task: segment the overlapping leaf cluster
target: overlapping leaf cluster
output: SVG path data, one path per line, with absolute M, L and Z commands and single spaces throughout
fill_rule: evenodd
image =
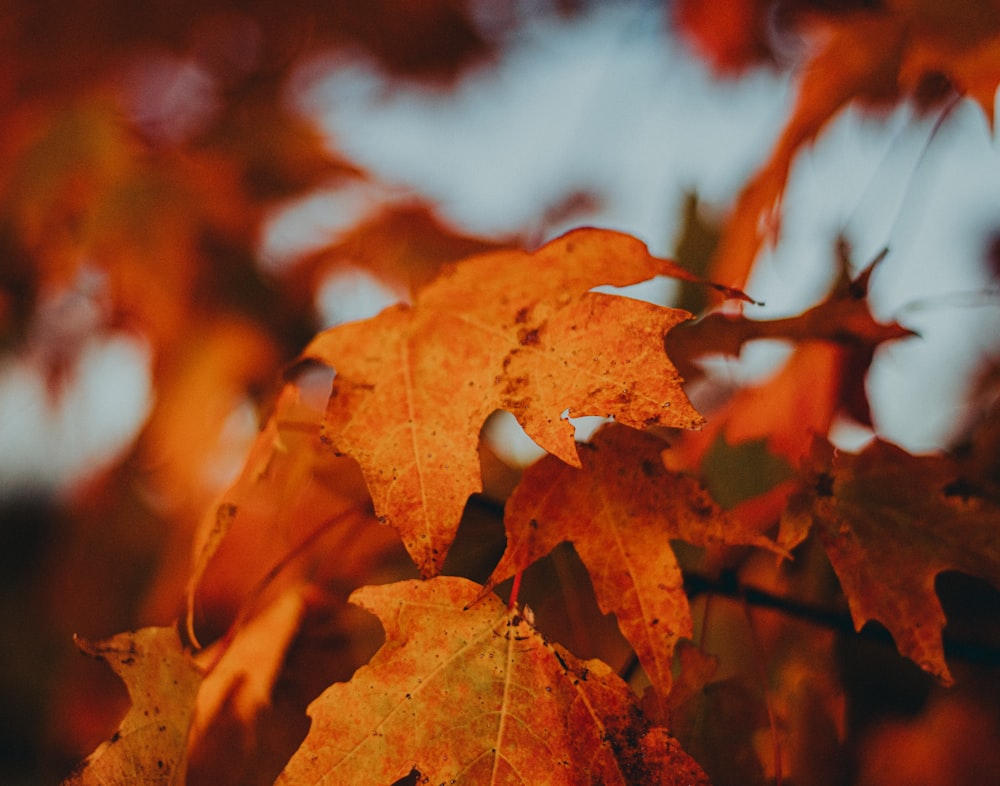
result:
M 687 313 L 589 289 L 600 283 L 628 284 L 658 274 L 692 276 L 651 255 L 633 238 L 599 230 L 578 230 L 533 253 L 495 251 L 446 268 L 408 304 L 324 332 L 307 347 L 302 361 L 327 363 L 336 375 L 324 414 L 305 408 L 294 382 L 286 387 L 240 481 L 206 518 L 190 593 L 192 626 L 198 599 L 232 533 L 256 520 L 259 535 L 292 518 L 297 535 L 248 592 L 222 651 L 232 659 L 257 633 L 248 619 L 266 619 L 267 604 L 292 603 L 322 574 L 366 575 L 358 559 L 379 559 L 387 545 L 365 533 L 396 531 L 425 580 L 360 590 L 351 599 L 376 612 L 387 632 L 384 648 L 347 683 L 334 684 L 309 706 L 313 725 L 278 782 L 392 783 L 418 772 L 420 778 L 503 783 L 538 782 L 541 760 L 549 783 L 678 783 L 704 776 L 663 726 L 678 711 L 687 685 L 674 692 L 675 654 L 694 629 L 682 571 L 671 545 L 677 540 L 720 555 L 740 544 L 787 555 L 815 526 L 844 587 L 858 626 L 876 618 L 892 631 L 902 652 L 945 681 L 950 680 L 941 643 L 942 617 L 932 589 L 937 572 L 955 567 L 997 582 L 996 502 L 963 481 L 961 470 L 943 458 L 913 458 L 877 442 L 856 457 L 835 455 L 822 436 L 853 400 L 841 353 L 858 350 L 869 362 L 877 344 L 909 335 L 902 328 L 877 324 L 863 307 L 869 271 L 835 289 L 825 303 L 797 318 L 762 324 L 731 317 L 686 324 Z M 693 369 L 696 356 L 775 334 L 800 344 L 782 375 L 732 401 L 700 439 L 735 445 L 757 437 L 803 473 L 758 494 L 788 501 L 778 545 L 764 536 L 777 516 L 721 507 L 697 479 L 705 453 L 685 431 L 702 427 L 663 345 Z M 563 542 L 571 543 L 587 568 L 601 611 L 614 614 L 650 683 L 642 706 L 605 663 L 580 663 L 530 624 L 530 610 L 505 609 L 490 590 L 544 558 Z M 480 491 L 478 433 L 490 412 L 507 408 L 549 455 L 527 469 L 505 506 L 506 549 L 484 585 L 438 575 L 472 494 Z M 771 388 L 793 396 L 802 373 L 809 377 L 808 398 L 824 377 L 831 385 L 828 395 L 811 401 L 809 417 L 770 417 Z M 273 680 L 300 617 L 288 612 L 272 616 L 270 640 L 257 655 L 274 661 Z M 565 413 L 613 418 L 588 443 L 575 445 Z M 164 702 L 187 704 L 193 718 L 221 712 L 205 691 L 183 698 L 169 690 Z M 169 767 L 182 769 L 207 720 L 192 724 L 192 740 L 177 735 Z M 102 749 L 76 778 L 84 784 L 92 769 L 134 752 Z M 248 723 L 267 701 L 268 680 L 260 700 L 239 705 Z M 926 477 L 927 499 L 913 499 L 909 483 Z M 886 551 L 897 563 L 891 582 L 881 577 Z M 243 680 L 231 674 L 221 689 L 239 696 Z M 352 479 L 356 460 L 368 491 Z M 175 640 L 170 657 L 184 658 Z
M 126 684 L 133 705 L 117 730 L 65 783 L 247 783 L 690 784 L 765 782 L 783 771 L 802 781 L 817 740 L 801 730 L 805 719 L 838 712 L 827 638 L 770 631 L 775 666 L 764 689 L 732 666 L 761 644 L 757 630 L 717 647 L 697 585 L 764 570 L 787 595 L 820 593 L 812 579 L 831 565 L 856 628 L 877 620 L 891 633 L 898 651 L 947 685 L 951 680 L 935 583 L 941 572 L 960 571 L 1000 586 L 1000 503 L 995 410 L 962 455 L 914 456 L 877 439 L 855 454 L 836 450 L 828 440 L 838 419 L 872 427 L 863 381 L 878 348 L 914 336 L 905 326 L 874 321 L 866 300 L 874 265 L 852 274 L 845 254 L 840 279 L 822 302 L 799 316 L 765 322 L 732 311 L 701 315 L 594 290 L 668 276 L 747 302 L 740 291 L 708 283 L 621 233 L 581 228 L 528 253 L 451 233 L 420 207 L 385 213 L 270 282 L 256 268 L 251 241 L 268 208 L 329 178 L 361 178 L 364 174 L 322 148 L 312 127 L 269 101 L 287 66 L 279 46 L 290 23 L 267 2 L 248 16 L 219 2 L 217 30 L 268 29 L 269 50 L 247 72 L 197 46 L 238 110 L 213 116 L 182 142 L 124 133 L 114 101 L 92 96 L 67 110 L 41 100 L 16 107 L 21 83 L 50 87 L 44 62 L 19 54 L 4 107 L 12 166 L 0 172 L 6 214 L 3 237 L 32 262 L 5 274 L 0 309 L 5 336 L 26 329 L 11 292 L 24 291 L 28 303 L 97 269 L 111 294 L 107 326 L 129 326 L 150 338 L 161 397 L 136 451 L 158 474 L 143 498 L 174 488 L 177 520 L 197 520 L 184 626 L 146 628 L 80 647 L 110 665 Z M 849 101 L 877 104 L 915 95 L 926 103 L 937 78 L 992 112 L 999 13 L 992 4 L 961 3 L 946 15 L 934 3 L 895 2 L 792 16 L 819 41 L 802 72 L 799 99 L 771 157 L 740 197 L 710 277 L 742 287 L 761 243 L 776 232 L 778 206 L 794 155 Z M 371 318 L 324 330 L 290 365 L 237 480 L 209 504 L 195 447 L 211 445 L 231 404 L 250 387 L 270 386 L 284 350 L 310 327 L 300 319 L 319 277 L 348 257 L 409 296 Z M 704 358 L 735 355 L 759 338 L 783 340 L 792 353 L 776 374 L 699 413 L 685 392 L 705 383 Z M 442 60 L 412 55 L 438 75 L 486 49 L 455 4 L 440 2 L 392 23 L 459 27 Z M 496 411 L 508 412 L 547 455 L 495 482 L 496 459 L 482 431 Z M 390 68 L 410 73 L 406 46 L 385 46 L 351 12 L 337 7 L 315 25 L 316 36 L 365 44 Z M 135 20 L 137 43 L 201 42 L 190 30 L 158 29 L 152 13 Z M 273 315 L 257 320 L 243 299 L 219 300 L 219 291 L 260 293 L 274 285 Z M 610 421 L 579 444 L 571 418 L 591 415 Z M 615 643 L 586 640 L 610 613 L 621 635 Z M 698 36 L 693 4 L 678 3 L 678 17 Z M 769 2 L 746 2 L 741 19 L 764 18 Z M 84 70 L 104 75 L 114 68 L 97 57 Z M 730 41 L 742 55 L 764 51 L 752 42 Z M 52 168 L 46 178 L 27 177 L 39 165 Z M 735 461 L 745 478 L 726 474 Z

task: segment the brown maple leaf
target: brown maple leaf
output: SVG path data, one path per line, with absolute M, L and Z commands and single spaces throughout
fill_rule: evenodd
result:
M 178 634 L 174 628 L 146 628 L 133 633 L 123 633 L 103 642 L 89 642 L 77 638 L 77 644 L 84 652 L 107 662 L 126 684 L 133 704 L 115 734 L 95 750 L 65 782 L 63 786 L 129 786 L 140 783 L 167 786 L 184 782 L 187 741 L 195 706 L 195 699 L 202 680 L 202 673 L 182 648 Z
M 617 233 L 587 228 L 569 233 L 531 254 L 505 250 L 446 267 L 440 277 L 421 291 L 413 306 L 395 305 L 370 320 L 338 326 L 317 336 L 302 357 L 320 360 L 337 370 L 325 422 L 325 435 L 335 449 L 354 457 L 361 465 L 378 514 L 398 529 L 412 558 L 426 576 L 439 572 L 469 495 L 481 489 L 477 442 L 482 423 L 496 409 L 508 409 L 540 447 L 570 464 L 579 467 L 572 426 L 561 414 L 612 416 L 631 427 L 662 426 L 697 428 L 703 421 L 682 392 L 679 377 L 663 350 L 663 336 L 689 314 L 626 298 L 587 291 L 600 284 L 622 286 L 662 274 L 694 278 L 672 263 L 652 257 L 639 240 Z
M 464 784 L 708 784 L 699 767 L 662 728 L 648 727 L 628 686 L 600 660 L 580 661 L 557 645 L 548 643 L 522 616 L 493 596 L 465 611 L 483 587 L 462 578 L 440 577 L 359 589 L 351 600 L 378 615 L 386 630 L 386 645 L 346 683 L 333 684 L 308 708 L 312 722 L 308 736 L 276 783 L 280 786 L 315 784 L 389 784 L 417 770 L 426 782 Z
M 507 548 L 486 586 L 491 587 L 525 568 L 565 541 L 571 542 L 588 569 L 601 610 L 616 615 L 621 629 L 662 698 L 670 693 L 673 652 L 679 639 L 692 636 L 692 622 L 681 571 L 668 542 L 674 538 L 697 545 L 752 544 L 773 548 L 769 540 L 744 528 L 714 502 L 696 479 L 666 470 L 660 456 L 666 444 L 655 436 L 611 423 L 597 432 L 589 443 L 579 446 L 583 468 L 573 468 L 548 455 L 527 469 L 505 508 Z
M 805 484 L 791 499 L 782 521 L 779 543 L 791 549 L 805 538 L 810 528 L 816 529 L 847 597 L 855 625 L 859 629 L 869 620 L 879 620 L 893 636 L 899 651 L 946 684 L 952 681 L 944 656 L 942 629 L 946 620 L 935 590 L 935 578 L 941 571 L 956 570 L 986 579 L 1000 588 L 1000 508 L 994 500 L 981 496 L 964 480 L 956 462 L 944 455 L 914 456 L 887 442 L 875 441 L 859 454 L 836 452 L 828 442 L 817 440 L 808 463 Z

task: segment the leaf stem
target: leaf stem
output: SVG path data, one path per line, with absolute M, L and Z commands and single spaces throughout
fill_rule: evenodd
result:
M 523 573 L 523 571 L 517 571 L 514 576 L 510 596 L 508 603 L 508 610 L 511 611 L 515 610 Z

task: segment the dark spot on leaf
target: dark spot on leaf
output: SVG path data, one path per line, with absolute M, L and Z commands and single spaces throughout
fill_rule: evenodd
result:
M 539 344 L 539 332 L 537 328 L 531 329 L 521 329 L 518 333 L 518 341 L 523 346 L 533 346 Z
M 821 497 L 832 497 L 834 492 L 834 479 L 832 475 L 824 472 L 818 475 L 815 486 L 816 494 Z
M 521 307 L 517 312 L 515 318 L 515 324 L 522 324 L 526 322 L 528 318 L 530 311 L 529 307 Z

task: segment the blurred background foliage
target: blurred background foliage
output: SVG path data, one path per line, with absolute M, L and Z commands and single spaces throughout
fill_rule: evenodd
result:
M 113 0 L 9 0 L 0 13 L 0 360 L 6 399 L 0 435 L 6 478 L 0 478 L 0 782 L 55 783 L 114 728 L 127 700 L 114 675 L 74 650 L 73 633 L 93 639 L 180 617 L 195 533 L 204 512 L 236 478 L 259 426 L 276 405 L 282 371 L 320 328 L 412 294 L 444 264 L 487 249 L 536 243 L 564 227 L 592 219 L 602 196 L 569 180 L 530 225 L 491 233 L 460 225 L 420 193 L 399 199 L 391 184 L 340 149 L 337 137 L 304 110 L 302 86 L 322 74 L 366 64 L 389 90 L 415 90 L 447 100 L 470 75 L 489 72 L 539 18 L 571 25 L 603 4 L 584 0 L 322 0 L 158 0 L 139 4 Z M 714 580 L 690 585 L 705 644 L 723 663 L 707 688 L 695 686 L 677 717 L 694 753 L 719 783 L 766 783 L 775 776 L 760 672 L 764 668 L 792 737 L 785 740 L 795 783 L 981 783 L 986 743 L 999 730 L 995 697 L 998 597 L 985 586 L 946 576 L 942 588 L 955 640 L 977 642 L 960 657 L 960 687 L 946 693 L 895 653 L 883 634 L 853 636 L 825 558 L 815 548 L 787 575 L 740 561 L 740 580 L 758 579 L 757 606 L 733 590 L 734 567 L 692 551 L 684 567 Z M 397 542 L 362 516 L 345 543 L 312 543 L 314 553 L 337 554 L 336 565 L 307 568 L 318 587 L 288 657 L 287 675 L 259 729 L 274 744 L 245 754 L 264 763 L 221 773 L 211 750 L 194 759 L 193 778 L 208 782 L 268 782 L 305 730 L 301 708 L 331 680 L 345 678 L 377 648 L 379 633 L 344 609 L 344 597 L 359 583 L 412 572 Z M 708 64 L 717 79 L 783 78 L 802 58 L 801 19 L 879 7 L 873 0 L 680 0 L 641 4 L 663 40 Z M 524 597 L 580 657 L 600 656 L 628 673 L 630 663 L 617 631 L 596 610 L 585 573 L 567 547 L 537 567 Z M 251 554 L 276 559 L 298 541 L 291 526 L 268 535 L 246 531 L 221 553 L 201 596 L 203 632 L 209 640 L 224 632 L 261 576 L 245 569 Z M 471 503 L 448 569 L 483 579 L 503 547 L 499 509 L 518 472 L 501 443 L 482 449 L 487 494 Z M 660 245 L 671 243 L 681 264 L 708 274 L 722 219 L 690 192 L 683 213 L 664 217 Z M 286 211 L 317 194 L 365 194 L 310 246 L 275 252 L 274 226 L 295 236 L 297 224 Z M 349 500 L 365 497 L 355 470 L 319 456 L 316 465 L 287 467 L 290 478 L 319 478 L 319 498 L 285 500 L 304 516 L 324 502 L 323 477 Z M 718 441 L 707 452 L 705 478 L 745 498 L 759 476 L 727 482 L 735 470 L 771 457 L 753 443 L 729 451 Z M 25 408 L 40 406 L 52 428 L 47 455 L 31 457 L 23 446 L 45 435 L 17 432 Z M 919 750 L 925 780 L 904 780 L 879 769 L 887 761 L 910 762 Z M 306 422 L 322 409 L 325 379 L 319 375 L 298 416 Z M 70 401 L 96 369 L 99 380 L 83 406 Z M 793 593 L 813 602 L 806 608 L 767 602 Z M 995 369 L 981 373 L 983 402 L 995 391 Z M 677 302 L 700 312 L 699 292 L 683 290 Z M 247 746 L 236 730 L 221 729 L 219 739 Z M 786 468 L 775 462 L 766 471 L 778 482 Z M 663 183 L 681 198 L 687 184 Z M 263 500 L 259 522 L 274 514 Z

